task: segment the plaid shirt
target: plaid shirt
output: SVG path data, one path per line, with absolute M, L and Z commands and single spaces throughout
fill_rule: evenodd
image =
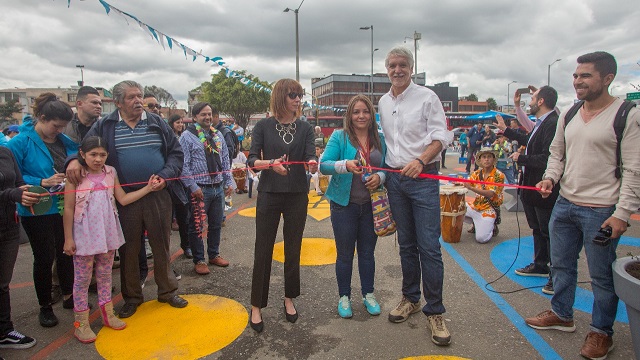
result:
M 235 182 L 230 173 L 230 169 L 228 149 L 221 133 L 217 131 L 214 135 L 215 141 L 221 144 L 219 151 L 222 164 L 221 172 L 213 176 L 208 175 L 209 171 L 207 165 L 204 146 L 197 136 L 188 131 L 184 131 L 180 137 L 179 141 L 184 153 L 184 163 L 182 171 L 181 180 L 186 187 L 192 192 L 199 189 L 198 184 L 217 184 L 224 181 L 224 187 L 236 188 Z M 198 177 L 199 173 L 204 175 Z

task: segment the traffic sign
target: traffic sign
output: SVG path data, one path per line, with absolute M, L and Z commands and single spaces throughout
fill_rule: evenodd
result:
M 627 93 L 627 100 L 640 100 L 640 92 L 634 92 L 632 93 Z

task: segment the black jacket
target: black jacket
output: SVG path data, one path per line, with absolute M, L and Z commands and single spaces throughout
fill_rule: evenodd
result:
M 529 135 L 524 135 L 508 127 L 503 134 L 509 139 L 518 141 L 520 145 L 527 145 L 527 154 L 519 156 L 517 163 L 525 167 L 521 181 L 521 185 L 534 186 L 541 181 L 547 165 L 548 158 L 550 154 L 549 148 L 555 134 L 558 118 L 558 114 L 554 111 L 548 115 L 529 141 Z M 551 209 L 554 205 L 557 199 L 559 192 L 559 184 L 555 184 L 551 195 L 545 199 L 537 191 L 529 190 L 521 190 L 521 198 L 524 203 L 532 206 Z
M 19 226 L 18 225 L 16 210 L 16 202 L 21 201 L 23 191 L 19 187 L 25 184 L 18 166 L 12 153 L 7 147 L 0 146 L 0 231 L 5 231 Z

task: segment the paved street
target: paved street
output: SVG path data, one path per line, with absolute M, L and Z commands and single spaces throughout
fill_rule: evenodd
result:
M 189 358 L 194 352 L 181 351 L 181 347 L 194 349 L 222 348 L 214 352 L 198 353 L 208 359 L 353 359 L 357 358 L 386 359 L 440 355 L 439 359 L 580 359 L 579 350 L 589 329 L 590 302 L 581 298 L 576 305 L 586 308 L 575 312 L 577 332 L 537 331 L 525 325 L 522 319 L 549 308 L 549 297 L 539 292 L 547 279 L 519 279 L 512 270 L 528 264 L 532 258 L 532 241 L 524 213 L 503 211 L 499 235 L 486 244 L 477 244 L 464 228 L 461 243 L 452 244 L 442 243 L 445 268 L 444 297 L 446 322 L 453 339 L 450 347 L 438 347 L 430 341 L 425 316 L 418 312 L 404 323 L 394 324 L 387 320 L 388 313 L 401 298 L 401 270 L 395 236 L 380 238 L 376 250 L 376 268 L 375 293 L 382 306 L 382 315 L 375 317 L 369 316 L 361 302 L 357 267 L 354 263 L 353 294 L 353 319 L 341 319 L 336 312 L 338 297 L 333 264 L 302 266 L 302 294 L 295 302 L 301 318 L 293 325 L 285 320 L 282 307 L 284 293 L 282 264 L 274 260 L 269 307 L 263 310 L 265 331 L 258 335 L 247 325 L 255 233 L 254 217 L 249 216 L 257 198 L 234 194 L 233 205 L 223 231 L 221 254 L 232 263 L 228 268 L 211 267 L 211 275 L 199 276 L 193 270 L 193 263 L 182 256 L 177 232 L 172 233 L 173 266 L 181 275 L 179 293 L 188 294 L 191 305 L 184 309 L 172 309 L 155 301 L 157 288 L 152 278 L 147 282 L 144 292 L 147 303 L 129 320 L 129 327 L 118 334 L 109 329 L 98 333 L 98 345 L 82 345 L 72 335 L 73 313 L 56 303 L 54 310 L 61 323 L 50 329 L 41 328 L 37 321 L 38 307 L 32 280 L 32 256 L 29 244 L 21 245 L 12 284 L 12 316 L 18 330 L 37 339 L 39 344 L 29 350 L 0 350 L 0 356 L 9 359 L 94 359 L 103 357 L 140 359 L 145 358 Z M 313 195 L 310 199 L 310 212 L 304 234 L 305 238 L 326 238 L 329 246 L 333 237 L 326 198 Z M 626 313 L 620 312 L 615 328 L 615 348 L 608 359 L 633 359 L 630 331 Z M 636 217 L 618 249 L 619 257 L 629 253 L 640 254 L 640 223 Z M 321 260 L 323 252 L 332 253 L 319 241 L 303 255 Z M 92 328 L 97 332 L 103 327 L 96 310 L 96 294 L 90 294 L 94 308 Z M 118 270 L 114 270 L 116 311 L 122 304 Z M 585 282 L 589 280 L 583 255 L 579 265 L 579 281 Z M 485 287 L 487 282 L 498 279 L 515 258 L 515 264 L 508 275 Z M 447 158 L 448 167 L 463 168 L 456 164 L 457 156 L 450 153 Z M 587 298 L 591 290 L 588 283 L 580 283 Z M 532 284 L 538 288 L 516 291 Z

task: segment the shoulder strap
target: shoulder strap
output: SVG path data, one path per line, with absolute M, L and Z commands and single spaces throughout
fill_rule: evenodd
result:
M 564 120 L 564 128 L 566 128 L 568 124 L 577 113 L 584 103 L 584 100 L 581 100 L 576 103 L 569 109 L 565 115 Z
M 622 175 L 621 143 L 628 115 L 631 109 L 637 105 L 635 103 L 627 100 L 625 100 L 618 110 L 615 117 L 613 126 L 616 137 L 617 142 L 616 151 L 616 167 L 615 174 L 616 178 L 620 179 Z

